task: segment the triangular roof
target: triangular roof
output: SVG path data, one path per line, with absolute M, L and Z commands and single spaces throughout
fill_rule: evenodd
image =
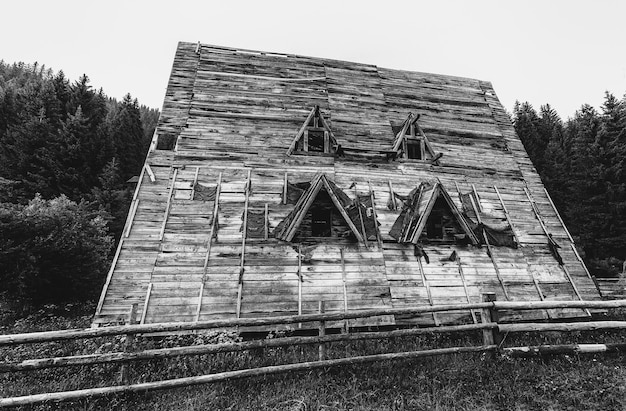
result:
M 308 115 L 306 119 L 296 135 L 292 141 L 287 151 L 287 155 L 291 155 L 297 146 L 298 141 L 301 139 L 305 132 L 308 127 L 311 127 L 311 123 L 317 121 L 319 126 L 328 132 L 331 145 L 331 147 L 337 147 L 338 143 L 328 124 L 325 120 L 318 105 L 316 105 L 311 111 Z
M 479 240 L 472 230 L 468 222 L 456 206 L 447 192 L 441 183 L 438 182 L 433 185 L 421 184 L 419 189 L 414 191 L 409 199 L 409 209 L 407 213 L 398 217 L 404 219 L 398 240 L 400 242 L 417 244 L 421 234 L 427 223 L 436 201 L 439 197 L 443 198 L 461 228 L 471 240 L 473 244 L 478 244 Z
M 279 225 L 275 233 L 276 238 L 286 241 L 291 241 L 295 235 L 306 214 L 313 203 L 319 192 L 323 188 L 326 190 L 333 203 L 356 237 L 359 242 L 364 242 L 363 234 L 359 231 L 345 210 L 346 202 L 350 201 L 346 194 L 342 191 L 323 174 L 319 174 L 312 180 L 308 189 L 302 194 L 291 213 Z
M 435 153 L 434 149 L 423 131 L 417 122 L 420 117 L 420 114 L 414 115 L 409 112 L 407 119 L 404 121 L 401 129 L 394 138 L 391 152 L 399 156 L 403 149 L 403 140 L 407 137 L 416 137 L 419 133 L 419 138 L 423 139 L 425 152 L 429 160 L 437 161 L 441 157 L 441 153 L 439 154 Z

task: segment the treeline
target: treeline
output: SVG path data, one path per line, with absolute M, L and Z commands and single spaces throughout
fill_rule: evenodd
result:
M 94 91 L 86 74 L 75 81 L 68 80 L 62 71 L 56 73 L 38 64 L 7 64 L 0 61 L 0 290 L 20 299 L 41 302 L 79 296 L 86 297 L 96 294 L 108 267 L 114 238 L 118 238 L 123 228 L 133 188 L 125 182 L 140 171 L 159 116 L 158 110 L 142 106 L 128 94 L 120 102 L 105 95 L 102 89 Z
M 516 103 L 513 114 L 514 126 L 528 153 L 578 246 L 584 250 L 584 258 L 592 273 L 598 276 L 618 276 L 626 255 L 626 96 L 621 100 L 607 92 L 600 112 L 589 105 L 583 105 L 572 118 L 564 122 L 549 105 L 541 106 L 538 112 L 528 103 Z

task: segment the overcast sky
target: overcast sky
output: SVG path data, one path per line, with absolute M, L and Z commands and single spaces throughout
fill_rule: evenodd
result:
M 39 62 L 57 71 L 62 69 L 72 81 L 85 72 L 90 77 L 92 85 L 119 99 L 128 92 L 145 105 L 161 108 L 177 42 L 183 41 L 362 62 L 389 68 L 454 75 L 491 81 L 504 107 L 511 112 L 515 100 L 528 101 L 537 108 L 549 102 L 565 120 L 585 102 L 600 108 L 606 89 L 621 98 L 626 92 L 626 0 L 589 1 L 573 0 L 474 1 L 343 1 L 339 0 L 295 1 L 132 1 L 63 1 L 43 1 L 16 0 L 3 2 L 0 29 L 0 58 L 6 62 Z

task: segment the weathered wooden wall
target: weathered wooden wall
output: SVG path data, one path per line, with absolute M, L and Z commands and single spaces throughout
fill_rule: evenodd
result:
M 177 135 L 176 150 L 150 150 L 119 250 L 104 288 L 94 324 L 124 321 L 132 304 L 137 302 L 142 322 L 190 321 L 219 318 L 307 313 L 316 311 L 320 300 L 326 301 L 326 311 L 365 309 L 478 301 L 482 292 L 495 292 L 500 300 L 544 300 L 597 299 L 601 297 L 573 248 L 573 243 L 552 206 L 540 180 L 489 82 L 447 76 L 385 69 L 370 65 L 289 55 L 245 51 L 213 46 L 179 43 L 156 135 Z M 492 247 L 492 259 L 485 247 L 425 246 L 431 263 L 416 260 L 412 246 L 398 244 L 388 233 L 401 210 L 389 210 L 390 187 L 403 196 L 424 181 L 436 182 L 438 178 L 460 208 L 457 186 L 463 193 L 476 189 L 481 207 L 504 223 L 509 217 L 520 248 Z M 285 177 L 292 183 L 308 181 L 322 171 L 352 198 L 373 192 L 382 242 L 371 241 L 365 246 L 340 242 L 301 247 L 274 239 L 271 232 L 295 206 L 282 203 Z M 313 106 L 319 105 L 339 143 L 346 149 L 346 157 L 286 155 L 286 151 Z M 395 136 L 391 128 L 402 124 L 409 112 L 421 115 L 419 122 L 436 152 L 444 153 L 439 165 L 413 160 L 386 161 L 380 150 L 389 150 Z M 403 322 L 442 323 L 473 320 L 469 311 L 408 319 L 385 317 L 351 325 L 383 325 Z M 267 207 L 269 238 L 241 238 L 245 210 L 262 211 Z M 194 184 L 218 188 L 217 220 L 215 200 L 191 200 Z M 586 315 L 582 310 L 526 312 L 524 318 Z M 561 248 L 563 267 L 551 255 L 542 222 Z M 456 250 L 458 261 L 446 260 Z

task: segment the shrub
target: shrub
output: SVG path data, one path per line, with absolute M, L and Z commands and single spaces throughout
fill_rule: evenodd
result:
M 19 302 L 41 303 L 91 299 L 96 295 L 107 268 L 112 244 L 112 240 L 107 231 L 105 220 L 100 212 L 91 212 L 85 202 L 76 203 L 63 196 L 50 200 L 44 200 L 38 195 L 26 205 L 0 203 L 0 291 L 5 291 L 10 297 Z

